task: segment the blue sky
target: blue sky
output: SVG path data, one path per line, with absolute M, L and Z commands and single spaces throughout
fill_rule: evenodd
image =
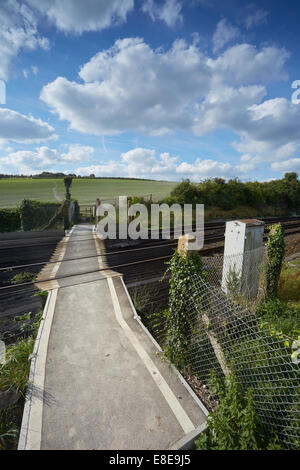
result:
M 299 2 L 290 1 L 194 0 L 87 0 L 1 0 L 0 5 L 0 77 L 6 88 L 6 100 L 0 98 L 0 172 L 31 174 L 47 171 L 60 171 L 88 175 L 93 173 L 99 176 L 125 176 L 173 180 L 190 179 L 196 182 L 208 177 L 239 178 L 243 180 L 266 180 L 283 176 L 286 171 L 300 171 L 300 103 L 291 84 L 300 79 L 298 43 L 298 21 L 300 10 Z

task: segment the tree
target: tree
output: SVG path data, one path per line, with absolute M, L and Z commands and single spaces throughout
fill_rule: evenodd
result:
M 286 181 L 291 182 L 297 182 L 298 178 L 298 174 L 295 172 L 287 172 L 289 173 L 285 173 L 284 178 Z

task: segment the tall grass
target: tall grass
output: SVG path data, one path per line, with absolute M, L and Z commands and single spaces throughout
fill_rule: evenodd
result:
M 299 260 L 294 262 L 289 265 L 285 264 L 282 269 L 279 282 L 278 291 L 278 296 L 281 300 L 286 301 L 291 301 L 296 302 L 300 304 L 300 265 Z
M 0 450 L 7 450 L 16 449 L 18 441 L 19 430 L 21 423 L 23 412 L 23 408 L 26 390 L 28 383 L 30 368 L 30 357 L 33 351 L 35 340 L 42 316 L 42 310 L 35 317 L 33 322 L 24 321 L 22 325 L 24 337 L 19 340 L 18 342 L 7 347 L 6 354 L 6 360 L 4 364 L 0 365 L 0 392 L 12 389 L 16 390 L 20 396 L 19 400 L 14 404 L 4 409 L 0 409 Z M 46 293 L 40 292 L 43 306 L 46 300 Z M 24 317 L 30 317 L 30 313 Z
M 6 349 L 6 362 L 0 368 L 0 390 L 6 390 L 11 388 L 15 388 L 20 393 L 24 396 L 27 387 L 30 365 L 29 357 L 32 353 L 34 345 L 34 337 L 30 337 L 22 340 Z
M 9 347 L 6 352 L 6 362 L 0 366 L 0 391 L 4 391 L 13 388 L 21 394 L 21 399 L 16 403 L 4 409 L 0 409 L 0 450 L 7 450 L 16 448 L 18 441 L 19 429 L 22 419 L 24 398 L 28 381 L 30 366 L 29 358 L 32 353 L 34 344 L 34 338 L 30 337 L 21 340 L 17 343 Z

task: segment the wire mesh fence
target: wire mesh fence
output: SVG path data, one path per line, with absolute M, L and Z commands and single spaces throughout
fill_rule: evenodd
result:
M 192 277 L 184 290 L 187 320 L 189 326 L 187 360 L 185 375 L 192 378 L 192 382 L 207 389 L 212 370 L 223 380 L 233 368 L 239 382 L 245 390 L 251 389 L 259 422 L 264 432 L 272 437 L 276 434 L 284 448 L 292 449 L 300 448 L 300 377 L 298 360 L 293 357 L 293 347 L 299 348 L 300 344 L 275 331 L 270 325 L 262 323 L 255 312 L 260 301 L 265 298 L 265 279 L 266 255 L 262 247 L 248 252 L 242 255 L 202 257 L 203 273 Z M 166 316 L 164 310 L 168 308 L 168 297 L 166 292 L 167 280 L 164 280 L 164 301 L 159 310 L 152 293 L 139 309 L 139 313 L 147 326 L 163 348 L 168 341 Z M 137 289 L 135 294 L 145 299 L 145 294 Z M 159 282 L 156 286 L 159 292 Z M 144 292 L 147 287 L 143 286 Z
M 249 308 L 254 309 L 260 300 L 265 297 L 265 264 L 266 256 L 263 248 L 248 251 L 245 255 L 238 255 L 226 256 L 226 258 L 222 255 L 202 257 L 203 270 L 205 273 L 207 284 L 221 289 L 223 284 L 227 290 L 230 297 L 246 304 Z M 151 332 L 162 346 L 166 338 L 164 334 L 166 318 L 162 312 L 168 308 L 169 286 L 170 273 L 165 273 L 161 280 L 147 284 L 142 283 L 142 278 L 140 274 L 137 278 L 137 286 L 132 288 L 131 279 L 124 278 L 129 288 L 130 295 L 136 299 L 135 305 L 143 320 Z M 166 271 L 167 267 L 165 263 L 163 268 L 158 270 L 160 273 Z M 131 274 L 135 280 L 135 275 L 131 270 Z M 159 338 L 157 332 L 159 329 Z
M 251 388 L 259 421 L 266 433 L 271 435 L 276 433 L 285 448 L 300 448 L 300 378 L 298 361 L 293 362 L 291 344 L 283 335 L 274 333 L 268 326 L 262 327 L 254 312 L 236 303 L 218 287 L 213 286 L 199 276 L 195 276 L 186 294 L 186 301 L 189 306 L 189 318 L 190 330 L 188 360 L 188 369 L 204 383 L 207 383 L 212 369 L 221 378 L 225 377 L 233 367 L 241 385 L 246 389 Z

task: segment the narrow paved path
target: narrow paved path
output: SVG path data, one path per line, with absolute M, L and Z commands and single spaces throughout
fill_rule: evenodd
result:
M 109 271 L 98 271 L 102 266 L 101 258 L 62 262 L 55 274 L 55 287 L 51 290 L 42 331 L 38 339 L 31 373 L 32 391 L 26 404 L 19 449 L 167 449 L 186 436 L 191 437 L 206 420 L 204 408 L 178 376 L 166 363 L 161 361 L 157 347 L 136 318 L 121 276 Z M 73 230 L 63 254 L 65 259 L 100 254 L 101 242 L 92 231 L 92 226 L 80 225 Z M 88 271 L 95 271 L 90 274 L 80 274 Z M 58 279 L 66 275 L 70 277 Z

